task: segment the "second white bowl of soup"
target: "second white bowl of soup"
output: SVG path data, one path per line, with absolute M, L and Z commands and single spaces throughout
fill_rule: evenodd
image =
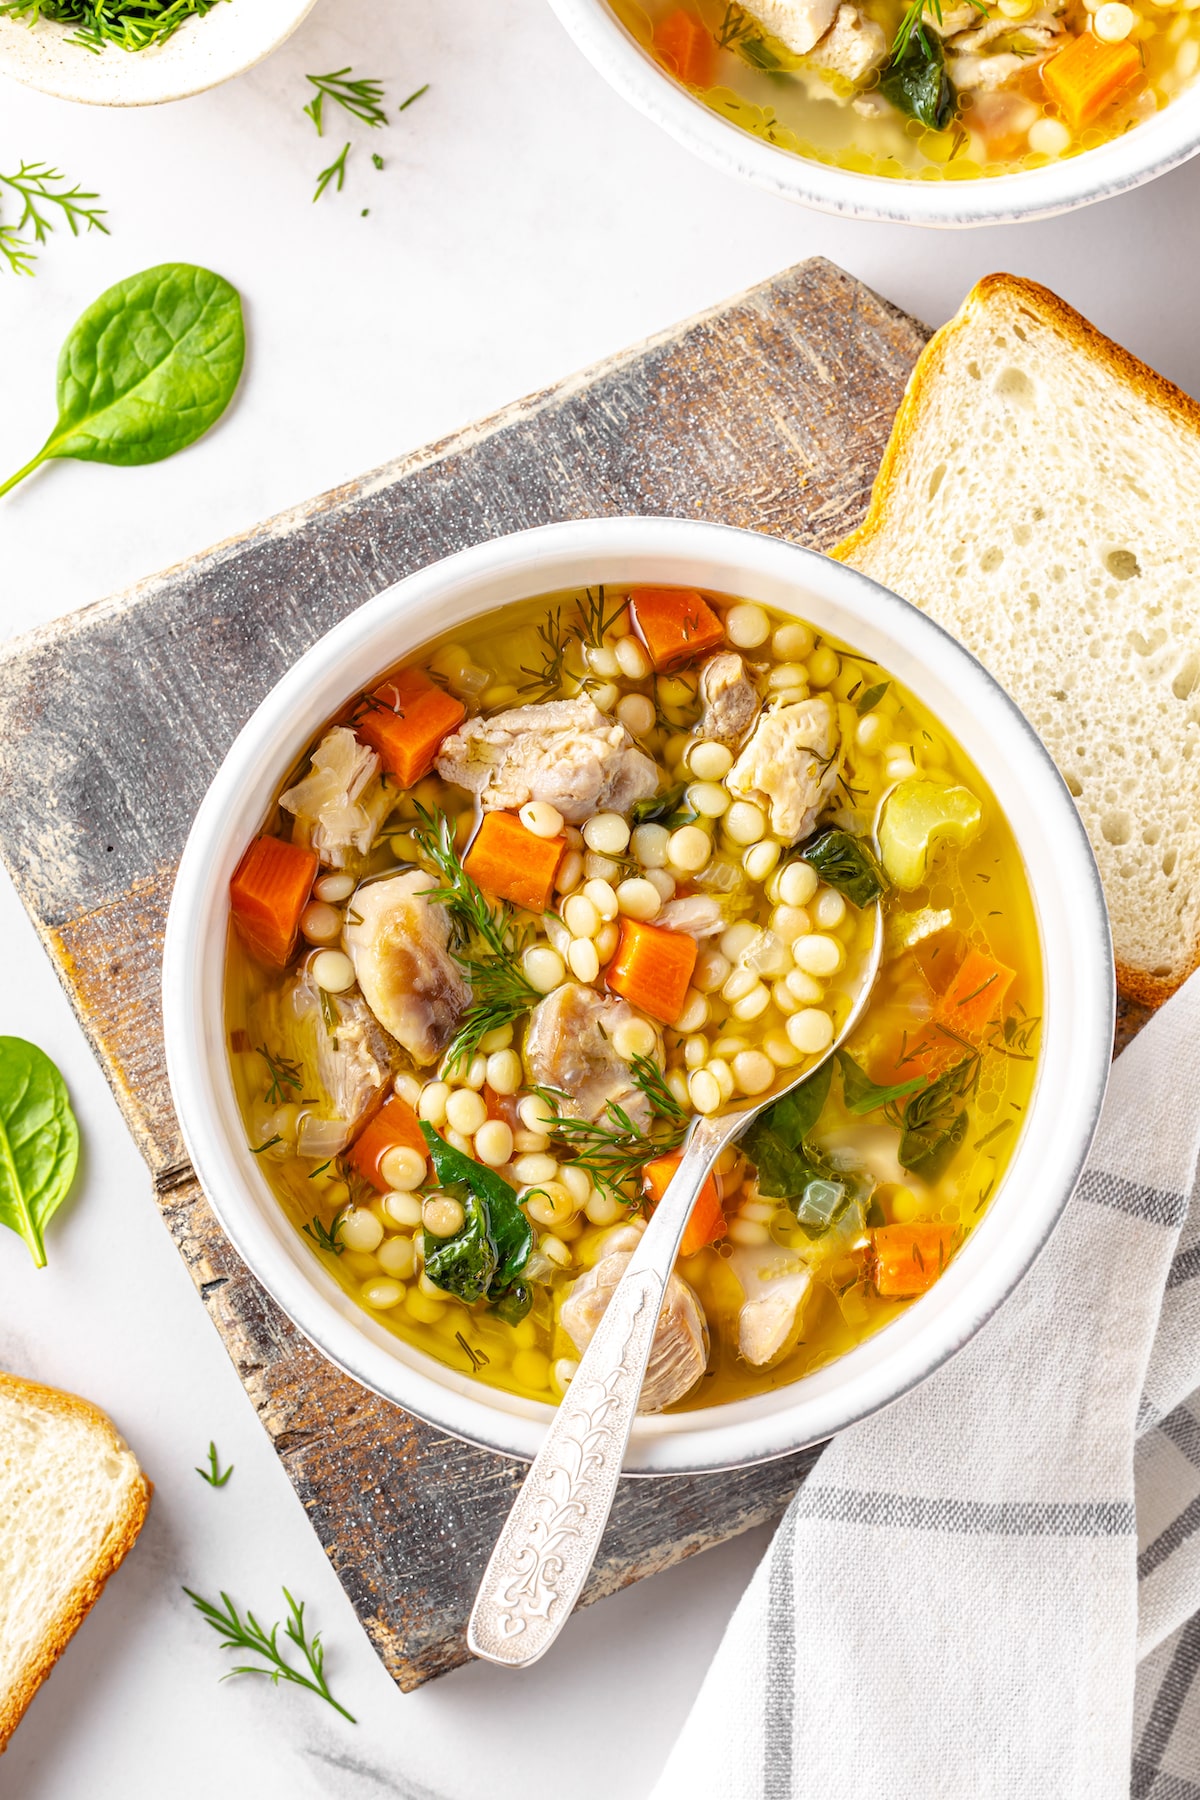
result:
M 1135 187 L 1192 156 L 1200 145 L 1200 104 L 1193 81 L 1200 66 L 1200 16 L 1183 0 L 1141 6 L 1078 0 L 863 0 L 578 0 L 550 0 L 557 15 L 593 65 L 626 98 L 693 152 L 774 192 L 835 213 L 944 227 L 1015 221 L 1062 212 Z
M 1020 1278 L 1052 1227 L 1081 1169 L 1106 1082 L 1114 1000 L 1107 923 L 1092 856 L 1068 792 L 1023 717 L 971 656 L 916 610 L 851 570 L 757 534 L 677 521 L 611 520 L 548 527 L 475 548 L 400 582 L 331 632 L 281 681 L 236 741 L 199 814 L 181 866 L 168 932 L 164 993 L 171 1081 L 189 1150 L 222 1223 L 255 1273 L 316 1346 L 368 1386 L 454 1433 L 512 1454 L 531 1455 L 621 1272 L 692 1118 L 815 1072 L 726 1155 L 684 1238 L 629 1464 L 647 1474 L 745 1464 L 807 1444 L 888 1403 L 960 1348 Z M 882 907 L 887 947 L 872 1004 L 835 1060 L 821 1062 L 844 1017 Z

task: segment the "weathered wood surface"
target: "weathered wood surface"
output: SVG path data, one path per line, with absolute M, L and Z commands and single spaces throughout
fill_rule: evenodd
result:
M 224 1239 L 186 1162 L 166 1083 L 159 1006 L 160 949 L 174 870 L 195 809 L 236 732 L 278 677 L 329 627 L 403 574 L 490 536 L 566 517 L 634 513 L 712 518 L 826 548 L 859 522 L 904 384 L 927 335 L 923 328 L 830 264 L 814 260 L 592 370 L 22 641 L 0 653 L 0 850 L 151 1168 L 162 1212 L 257 1410 L 383 1662 L 405 1688 L 464 1661 L 462 1625 L 494 1534 L 520 1479 L 522 1466 L 453 1441 L 365 1391 L 324 1362 L 262 1291 Z M 657 1482 L 624 1481 L 587 1598 L 597 1597 L 779 1514 L 813 1459 L 803 1453 L 751 1471 Z

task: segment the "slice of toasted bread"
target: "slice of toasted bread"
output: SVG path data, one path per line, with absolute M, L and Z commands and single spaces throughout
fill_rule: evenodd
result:
M 917 604 L 969 646 L 1014 697 L 1050 749 L 1079 806 L 1096 852 L 1111 915 L 1120 985 L 1131 998 L 1158 1005 L 1200 964 L 1200 406 L 1113 343 L 1053 294 L 1023 279 L 995 274 L 978 283 L 955 318 L 932 338 L 911 376 L 863 525 L 833 553 Z
M 136 1460 L 102 1411 L 77 1397 L 0 1372 L 0 1752 L 4 1749 L 35 1693 L 139 1534 L 152 1491 Z

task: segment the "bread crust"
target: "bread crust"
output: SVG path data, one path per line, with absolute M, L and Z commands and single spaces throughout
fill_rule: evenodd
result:
M 56 1616 L 48 1621 L 41 1642 L 9 1692 L 0 1695 L 0 1754 L 5 1749 L 39 1687 L 45 1681 L 70 1640 L 99 1597 L 108 1579 L 135 1544 L 147 1514 L 154 1487 L 138 1468 L 137 1479 L 128 1486 L 120 1513 L 112 1522 L 92 1565 L 68 1596 Z M 131 1454 L 106 1414 L 86 1400 L 0 1371 L 0 1399 L 16 1400 L 84 1422 L 90 1431 L 107 1440 L 110 1447 L 123 1457 Z
M 1001 300 L 1027 307 L 1146 399 L 1200 436 L 1200 403 L 1101 332 L 1070 305 L 1038 283 L 1005 273 L 993 273 L 981 279 L 970 291 L 956 315 L 933 335 L 913 368 L 876 478 L 865 518 L 853 532 L 828 552 L 832 559 L 852 564 L 887 525 L 889 507 L 909 445 L 915 440 L 928 390 L 940 377 L 954 340 L 990 302 Z M 1200 942 L 1195 943 L 1188 965 L 1177 976 L 1161 978 L 1117 960 L 1116 973 L 1118 990 L 1130 999 L 1155 1009 L 1166 1001 L 1200 965 Z

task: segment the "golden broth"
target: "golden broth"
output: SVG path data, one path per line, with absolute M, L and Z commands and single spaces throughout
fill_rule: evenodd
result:
M 887 63 L 855 84 L 803 65 L 803 58 L 782 56 L 797 67 L 764 69 L 747 59 L 766 35 L 758 30 L 751 14 L 725 0 L 688 0 L 684 10 L 701 25 L 710 48 L 683 82 L 705 105 L 748 132 L 797 155 L 858 173 L 903 179 L 960 180 L 1033 169 L 1118 137 L 1163 107 L 1191 82 L 1200 64 L 1200 14 L 1185 3 L 1132 7 L 1128 44 L 1136 51 L 1140 68 L 1092 118 L 1068 120 L 1042 82 L 1046 51 L 1020 39 L 1022 22 L 1043 17 L 1031 0 L 982 5 L 965 29 L 994 22 L 1007 32 L 990 45 L 991 54 L 1015 55 L 1024 62 L 997 90 L 962 89 L 944 128 L 937 131 L 874 99 Z M 609 0 L 622 23 L 673 79 L 681 79 L 666 23 L 681 11 L 678 0 Z M 860 14 L 880 27 L 891 48 L 907 11 L 902 0 L 856 0 Z M 1053 51 L 1089 34 L 1097 7 L 1072 0 L 1058 17 L 1064 29 L 1053 39 Z M 855 103 L 879 107 L 866 117 Z
M 942 847 L 919 885 L 884 895 L 888 945 L 874 997 L 847 1047 L 862 1073 L 881 1086 L 934 1082 L 950 1068 L 964 1068 L 961 1141 L 945 1168 L 926 1182 L 896 1163 L 909 1094 L 865 1115 L 850 1112 L 837 1075 L 809 1141 L 853 1196 L 828 1231 L 805 1230 L 783 1199 L 763 1200 L 748 1162 L 734 1150 L 723 1157 L 722 1235 L 678 1264 L 705 1313 L 710 1347 L 703 1376 L 670 1406 L 676 1411 L 731 1401 L 793 1381 L 861 1342 L 913 1302 L 880 1292 L 879 1230 L 918 1223 L 944 1229 L 945 1256 L 952 1256 L 984 1211 L 1011 1158 L 1034 1083 L 1041 986 L 1037 931 L 1021 858 L 1003 817 L 975 769 L 923 707 L 876 665 L 786 619 L 772 616 L 769 642 L 743 652 L 759 688 L 786 708 L 801 694 L 827 695 L 841 735 L 839 774 L 822 819 L 861 831 L 897 781 L 966 788 L 982 805 L 982 828 L 960 848 Z M 352 1168 L 353 1145 L 335 1156 L 299 1155 L 297 1135 L 306 1114 L 328 1119 L 331 1107 L 312 1079 L 312 1053 L 290 1029 L 285 999 L 297 968 L 313 968 L 322 946 L 301 943 L 287 970 L 260 961 L 231 927 L 225 992 L 231 1066 L 251 1148 L 282 1209 L 340 1285 L 380 1323 L 462 1374 L 535 1399 L 556 1402 L 580 1352 L 558 1317 L 564 1297 L 595 1262 L 621 1221 L 642 1208 L 637 1183 L 625 1183 L 628 1207 L 572 1170 L 572 1146 L 551 1137 L 555 1175 L 522 1176 L 521 1126 L 515 1109 L 529 1089 L 528 1067 L 508 1095 L 478 1081 L 491 1119 L 510 1120 L 517 1136 L 498 1174 L 521 1193 L 525 1215 L 569 1181 L 588 1198 L 535 1225 L 531 1306 L 515 1324 L 435 1289 L 423 1273 L 422 1193 L 436 1186 L 428 1172 L 418 1190 L 376 1190 Z M 749 1074 L 770 1060 L 776 1086 L 815 1060 L 793 1046 L 791 1019 L 825 1011 L 836 1030 L 871 940 L 874 910 L 831 900 L 823 882 L 800 909 L 811 929 L 791 940 L 789 955 L 812 936 L 837 941 L 843 967 L 807 985 L 822 992 L 801 1006 L 761 947 L 795 922 L 780 896 L 787 856 L 759 879 L 735 874 L 771 834 L 734 844 L 732 809 L 699 824 L 712 838 L 711 862 L 692 879 L 679 869 L 670 879 L 686 893 L 722 871 L 729 923 L 700 953 L 688 1002 L 695 1016 L 690 1030 L 663 1029 L 656 1055 L 681 1120 L 696 1111 L 697 1077 L 721 1063 Z M 600 590 L 602 632 L 586 657 L 572 635 L 582 596 L 555 594 L 513 606 L 405 660 L 432 670 L 475 716 L 586 688 L 609 717 L 635 695 L 647 703 L 624 714 L 650 720 L 635 740 L 658 764 L 661 787 L 675 786 L 696 746 L 695 669 L 639 674 L 624 594 Z M 481 818 L 474 795 L 429 774 L 410 791 L 395 787 L 371 849 L 352 861 L 353 885 L 383 877 L 418 860 L 416 804 L 446 813 L 461 853 Z M 743 1290 L 734 1268 L 782 1252 L 810 1270 L 811 1286 L 785 1344 L 759 1367 L 738 1349 Z M 967 1039 L 936 1022 L 957 970 L 971 950 L 1014 972 L 1001 1008 Z M 447 1132 L 440 1070 L 397 1057 L 396 1087 Z M 646 879 L 661 840 L 636 834 L 610 871 L 613 884 Z M 751 951 L 764 964 L 762 1009 L 723 996 Z M 526 1021 L 486 1043 L 486 1068 L 510 1080 Z M 696 1003 L 702 969 L 719 974 L 722 958 L 734 971 Z M 448 1091 L 468 1087 L 483 1049 L 459 1065 Z M 277 807 L 263 829 L 287 839 L 293 818 Z M 752 928 L 750 947 L 731 957 L 733 927 Z M 738 601 L 706 597 L 725 622 Z M 559 943 L 571 894 L 556 895 Z M 581 869 L 573 893 L 607 877 Z M 590 987 L 604 993 L 608 959 Z M 352 703 L 335 723 L 362 719 Z

